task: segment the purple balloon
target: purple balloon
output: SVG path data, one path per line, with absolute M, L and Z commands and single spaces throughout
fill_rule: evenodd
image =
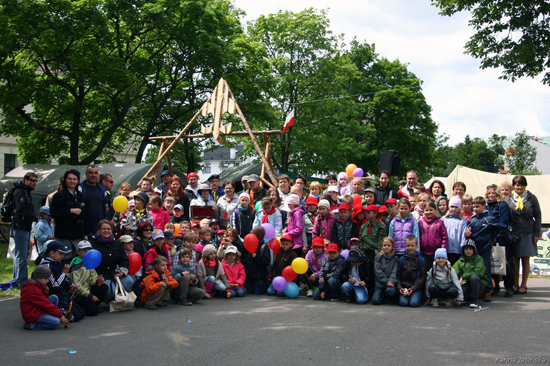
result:
M 264 240 L 265 238 L 268 242 L 269 241 L 275 237 L 275 228 L 269 223 L 264 223 L 261 225 L 264 229 L 265 231 Z
M 347 249 L 343 250 L 341 250 L 343 251 L 339 254 L 345 258 L 345 260 L 347 260 L 349 255 L 349 250 Z
M 236 216 L 237 215 L 238 216 L 240 212 L 241 211 L 237 208 L 237 210 L 236 208 L 234 212 Z
M 278 276 L 274 278 L 272 284 L 274 289 L 278 291 L 283 291 L 286 289 L 287 285 L 287 281 L 281 276 Z
M 354 177 L 361 177 L 365 174 L 364 173 L 363 169 L 359 168 L 355 168 L 357 169 L 354 169 L 353 174 Z

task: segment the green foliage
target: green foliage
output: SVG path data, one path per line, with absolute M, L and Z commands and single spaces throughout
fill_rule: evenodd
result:
M 503 68 L 502 79 L 514 81 L 521 77 L 529 77 L 533 78 L 542 74 L 542 83 L 550 85 L 550 49 L 548 41 L 550 36 L 550 3 L 546 0 L 526 0 L 518 1 L 508 0 L 500 1 L 462 0 L 432 0 L 432 4 L 440 8 L 442 15 L 450 16 L 458 12 L 466 10 L 471 12 L 472 16 L 469 24 L 476 32 L 465 46 L 467 53 L 481 60 L 481 68 Z
M 511 173 L 515 175 L 521 174 L 526 175 L 536 173 L 540 174 L 534 165 L 537 155 L 537 151 L 535 147 L 529 144 L 530 137 L 527 135 L 525 130 L 516 133 L 511 142 L 511 148 L 514 149 L 512 153 L 508 158 L 508 167 Z
M 194 153 L 201 148 L 199 140 L 181 139 L 170 152 L 171 161 L 174 168 L 182 172 L 188 172 L 200 170 L 200 163 L 202 160 L 202 156 Z M 160 146 L 154 146 L 147 150 L 144 160 L 144 163 L 149 164 L 155 163 L 157 159 Z M 160 166 L 168 166 L 168 159 L 164 158 Z

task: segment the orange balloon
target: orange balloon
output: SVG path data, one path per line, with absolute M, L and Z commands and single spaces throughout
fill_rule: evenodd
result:
M 179 237 L 179 236 L 181 233 L 181 227 L 179 223 L 175 223 L 177 224 L 174 224 L 175 229 L 174 234 L 175 237 Z
M 346 173 L 351 179 L 353 176 L 353 171 L 358 168 L 357 167 L 355 164 L 349 164 L 346 168 Z

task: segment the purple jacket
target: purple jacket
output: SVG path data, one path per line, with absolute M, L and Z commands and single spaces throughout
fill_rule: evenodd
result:
M 315 262 L 313 261 L 315 257 L 315 252 L 314 254 L 313 250 L 309 250 L 305 258 L 308 264 L 308 268 L 315 274 L 318 279 L 319 275 L 319 272 L 323 263 L 328 257 L 327 253 L 325 251 L 318 257 L 317 258 Z
M 416 236 L 419 240 L 419 228 L 416 220 L 411 213 L 403 220 L 398 214 L 391 222 L 388 235 L 394 239 L 395 243 L 395 252 L 405 252 L 405 240 L 407 236 L 412 235 Z
M 447 230 L 442 220 L 438 218 L 429 219 L 424 217 L 418 222 L 420 234 L 420 250 L 422 255 L 434 255 L 437 248 L 447 248 L 448 242 Z
M 293 249 L 302 248 L 303 246 L 302 234 L 303 230 L 303 221 L 302 217 L 306 212 L 299 206 L 289 212 L 289 218 L 288 225 L 285 232 L 293 238 Z
M 324 239 L 331 240 L 331 236 L 332 228 L 336 222 L 336 218 L 331 214 L 329 214 L 323 218 L 320 214 L 317 218 L 315 222 L 312 234 L 312 238 L 320 237 Z

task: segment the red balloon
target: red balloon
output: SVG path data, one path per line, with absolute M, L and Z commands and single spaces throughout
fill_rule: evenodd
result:
M 258 238 L 253 234 L 249 234 L 245 236 L 244 241 L 244 245 L 246 249 L 249 253 L 253 253 L 257 250 L 259 242 Z
M 358 206 L 356 205 L 361 205 L 362 201 L 362 199 L 360 195 L 356 193 L 354 193 L 353 195 L 352 193 L 353 203 L 353 207 Z
M 268 247 L 273 251 L 273 255 L 275 256 L 277 255 L 279 251 L 281 246 L 279 241 L 275 238 L 272 239 L 272 240 L 267 243 Z
M 128 255 L 129 263 L 129 274 L 133 274 L 137 273 L 142 266 L 142 259 L 138 252 L 133 252 Z
M 297 273 L 293 270 L 291 265 L 290 265 L 286 267 L 285 267 L 282 272 L 282 277 L 286 279 L 288 282 L 292 281 L 297 277 Z

